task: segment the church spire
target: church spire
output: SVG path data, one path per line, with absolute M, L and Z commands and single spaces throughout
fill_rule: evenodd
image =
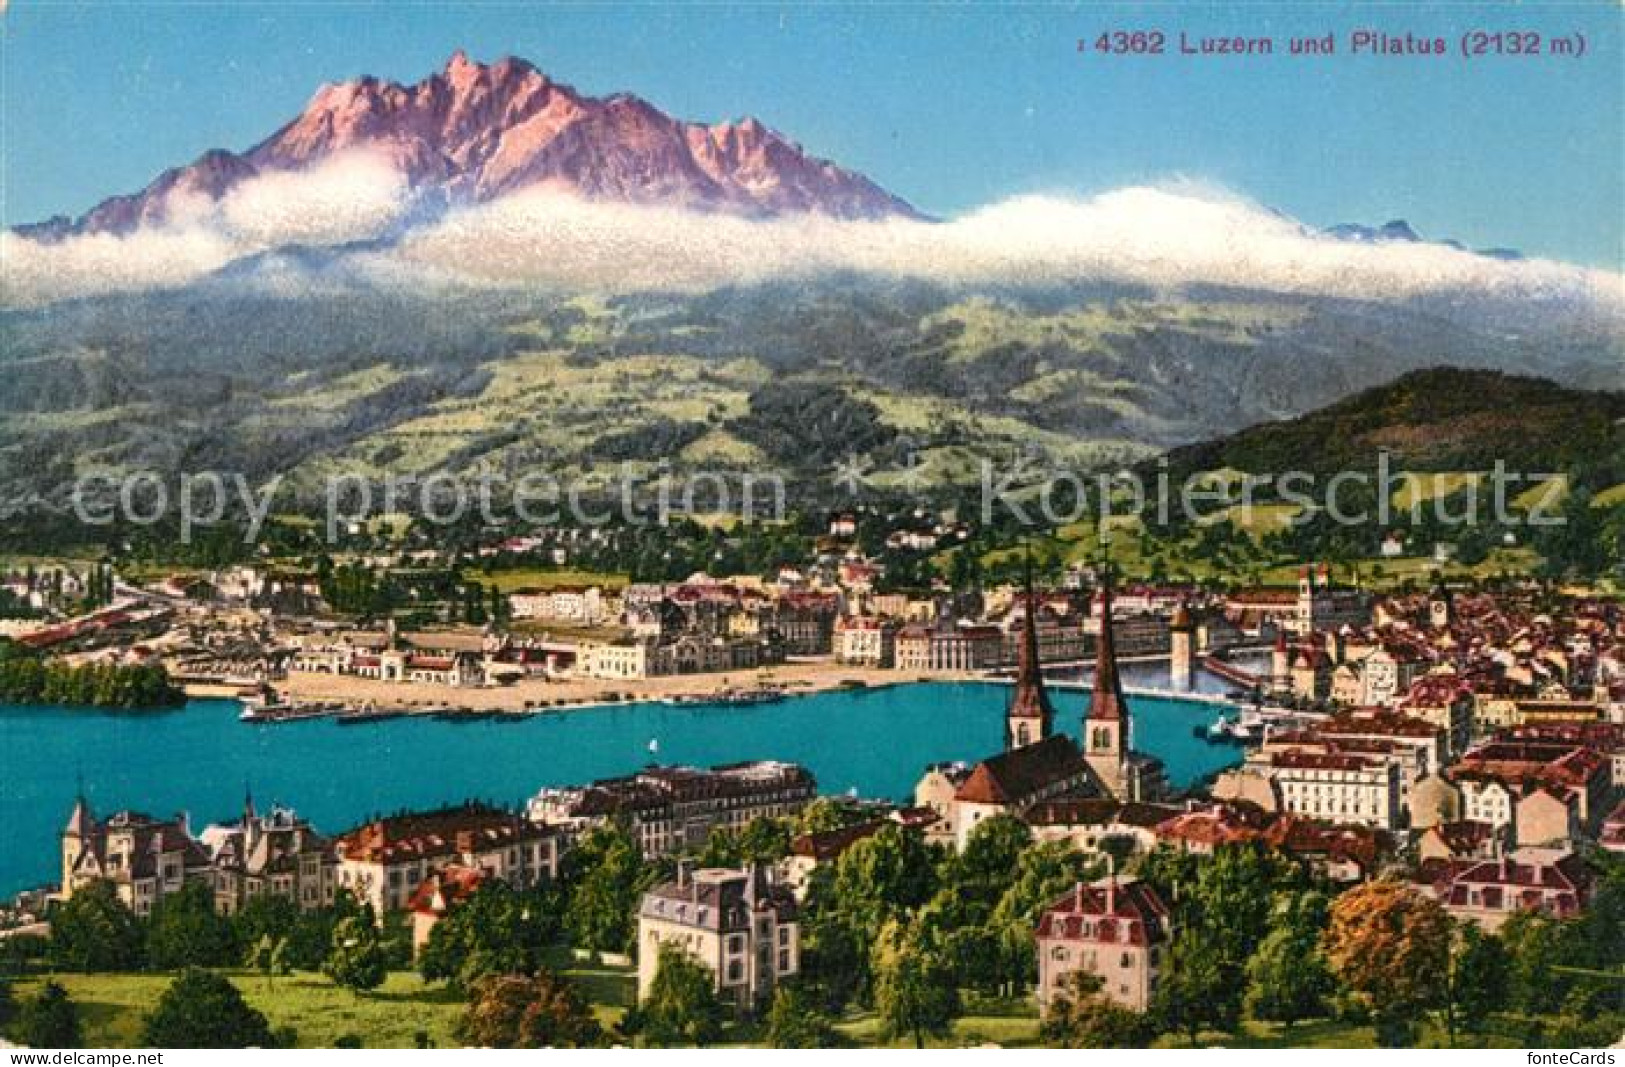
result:
M 69 835 L 84 836 L 90 833 L 95 824 L 94 814 L 85 795 L 82 774 L 79 779 L 74 806 L 64 832 Z
M 1033 586 L 1030 549 L 1025 557 L 1023 577 L 1023 610 L 1014 693 L 1006 717 L 1006 750 L 1016 749 L 1046 739 L 1053 731 L 1054 710 L 1044 685 L 1036 625 L 1037 601 Z
M 1123 695 L 1116 656 L 1113 628 L 1112 583 L 1110 564 L 1106 563 L 1103 568 L 1100 602 L 1099 631 L 1095 673 L 1088 718 L 1092 722 L 1107 720 L 1126 721 L 1128 717 L 1127 703 Z
M 1134 796 L 1134 785 L 1129 781 L 1130 723 L 1129 707 L 1122 690 L 1116 657 L 1112 610 L 1112 579 L 1109 560 L 1102 562 L 1099 628 L 1095 672 L 1089 708 L 1083 723 L 1086 760 L 1103 790 L 1118 800 L 1141 799 Z

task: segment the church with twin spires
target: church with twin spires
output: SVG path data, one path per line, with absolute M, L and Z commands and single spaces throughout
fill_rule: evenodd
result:
M 1121 687 L 1113 632 L 1111 575 L 1105 569 L 1099 596 L 1100 633 L 1090 702 L 1081 719 L 1082 746 L 1056 727 L 1055 705 L 1044 681 L 1034 618 L 1037 604 L 1029 566 L 1024 580 L 1022 624 L 1014 689 L 1005 714 L 1005 750 L 970 767 L 960 764 L 932 766 L 916 787 L 915 804 L 931 807 L 946 821 L 957 846 L 962 847 L 977 823 L 999 813 L 1021 817 L 1035 805 L 1066 799 L 1104 798 L 1123 802 L 1154 802 L 1166 796 L 1167 785 L 1162 761 L 1133 750 L 1132 713 Z

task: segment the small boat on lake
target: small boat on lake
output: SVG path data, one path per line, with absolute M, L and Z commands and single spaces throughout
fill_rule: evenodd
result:
M 1261 742 L 1267 733 L 1268 725 L 1264 718 L 1255 710 L 1247 709 L 1233 717 L 1222 715 L 1211 724 L 1205 727 L 1199 725 L 1193 728 L 1194 736 L 1216 744 L 1249 744 Z
M 507 714 L 497 709 L 477 709 L 466 707 L 448 707 L 431 712 L 431 717 L 437 720 L 464 723 L 487 720 L 495 718 L 503 717 Z
M 325 704 L 303 704 L 280 703 L 245 707 L 238 719 L 246 723 L 279 723 L 326 717 L 333 715 L 332 706 Z
M 401 708 L 388 708 L 365 707 L 343 712 L 336 716 L 335 721 L 340 725 L 355 725 L 389 720 L 403 717 L 408 714 L 406 710 Z
M 751 706 L 781 702 L 787 696 L 781 688 L 763 686 L 750 689 L 726 688 L 707 694 L 679 694 L 666 697 L 662 702 L 672 706 L 721 706 L 730 707 Z

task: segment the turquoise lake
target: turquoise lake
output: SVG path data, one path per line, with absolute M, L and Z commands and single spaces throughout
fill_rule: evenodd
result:
M 649 741 L 659 740 L 659 761 L 705 765 L 766 757 L 799 762 L 813 769 L 822 791 L 904 800 L 928 762 L 987 756 L 1001 744 L 1006 689 L 991 684 L 921 684 L 800 696 L 772 705 L 733 709 L 642 704 L 533 716 L 517 722 L 454 722 L 402 719 L 347 727 L 325 719 L 266 725 L 240 724 L 235 701 L 195 701 L 175 711 L 135 714 L 82 709 L 0 707 L 0 896 L 59 879 L 57 835 L 69 814 L 79 776 L 98 815 L 129 807 L 160 817 L 187 810 L 195 834 L 208 822 L 236 816 L 247 785 L 262 808 L 273 801 L 292 806 L 324 833 L 335 834 L 373 815 L 471 798 L 517 804 L 545 785 L 566 785 L 632 772 L 649 761 Z M 1135 745 L 1164 759 L 1175 784 L 1186 784 L 1237 760 L 1238 750 L 1193 738 L 1191 727 L 1212 721 L 1219 709 L 1209 704 L 1135 696 Z M 1076 736 L 1087 696 L 1079 691 L 1055 692 L 1062 727 Z

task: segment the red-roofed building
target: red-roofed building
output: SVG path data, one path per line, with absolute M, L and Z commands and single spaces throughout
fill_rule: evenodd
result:
M 1195 854 L 1209 855 L 1222 846 L 1256 841 L 1294 858 L 1330 880 L 1345 883 L 1357 882 L 1375 875 L 1384 858 L 1392 853 L 1392 840 L 1382 832 L 1366 826 L 1330 823 L 1289 815 L 1275 815 L 1249 803 L 1227 803 L 1192 809 L 1167 820 L 1155 827 L 1158 841 Z
M 897 635 L 900 627 L 895 621 L 871 616 L 842 615 L 834 622 L 833 648 L 836 661 L 842 664 L 884 668 L 894 665 Z
M 1458 820 L 1436 824 L 1423 831 L 1418 838 L 1417 855 L 1420 862 L 1447 860 L 1478 860 L 1495 858 L 1503 852 L 1507 837 L 1506 828 L 1498 828 L 1488 823 L 1468 820 Z
M 1127 1008 L 1143 1012 L 1149 1008 L 1163 960 L 1162 955 L 1171 935 L 1170 910 L 1148 883 L 1113 876 L 1089 885 L 1081 882 L 1041 914 L 1036 931 L 1039 972 L 1038 998 L 1044 1008 L 1067 987 L 1070 976 L 1081 969 L 1102 979 L 1102 994 Z
M 1572 853 L 1541 849 L 1522 849 L 1507 857 L 1492 860 L 1434 861 L 1423 864 L 1417 878 L 1453 916 L 1475 922 L 1488 932 L 1497 931 L 1513 913 L 1522 910 L 1533 910 L 1563 919 L 1577 915 L 1590 897 L 1591 878 L 1582 859 Z
M 1613 785 L 1613 760 L 1579 740 L 1497 739 L 1474 748 L 1446 772 L 1446 777 L 1462 790 L 1464 816 L 1502 826 L 1516 821 L 1518 801 L 1542 788 L 1560 797 L 1572 795 L 1579 823 L 1589 825 L 1603 813 Z
M 375 820 L 340 836 L 333 843 L 339 863 L 338 882 L 360 901 L 371 904 L 378 915 L 406 907 L 421 884 L 431 875 L 452 866 L 472 867 L 517 887 L 527 887 L 557 876 L 561 837 L 559 829 L 529 821 L 519 814 L 474 803 L 427 812 L 392 816 Z
M 1038 742 L 999 754 L 977 764 L 958 787 L 951 806 L 956 845 L 962 849 L 975 826 L 985 819 L 1000 814 L 1018 815 L 1034 804 L 1062 797 L 1085 795 L 1095 791 L 1093 775 L 1074 742 L 1064 734 L 1054 734 Z
M 1125 848 L 1138 853 L 1150 852 L 1157 844 L 1157 827 L 1179 813 L 1179 809 L 1168 805 L 1136 802 L 1122 802 L 1102 797 L 1062 799 L 1042 802 L 1028 809 L 1023 816 L 1037 841 L 1066 841 L 1085 854 L 1098 855 L 1112 847 Z
M 1155 827 L 1158 841 L 1197 855 L 1211 855 L 1220 846 L 1258 840 L 1273 816 L 1252 804 L 1214 804 L 1180 813 Z
M 1472 690 L 1454 675 L 1430 675 L 1415 679 L 1397 707 L 1407 716 L 1427 722 L 1443 731 L 1448 745 L 1447 758 L 1454 758 L 1465 752 L 1471 739 L 1475 702 Z
M 797 764 L 766 760 L 721 765 L 708 769 L 678 765 L 651 765 L 633 775 L 596 781 L 586 786 L 542 789 L 529 803 L 528 812 L 533 820 L 566 827 L 575 832 L 617 821 L 625 825 L 645 856 L 655 857 L 702 847 L 714 829 L 738 832 L 757 817 L 782 818 L 796 814 L 817 795 L 816 781 L 809 771 Z
M 1384 853 L 1384 834 L 1365 826 L 1336 825 L 1285 815 L 1276 819 L 1262 834 L 1262 840 L 1284 853 L 1302 862 L 1327 879 L 1341 883 L 1355 883 L 1373 876 Z
M 412 914 L 412 940 L 414 956 L 419 954 L 428 942 L 433 929 L 453 908 L 474 894 L 490 878 L 484 870 L 453 864 L 431 874 L 420 884 L 407 905 Z

